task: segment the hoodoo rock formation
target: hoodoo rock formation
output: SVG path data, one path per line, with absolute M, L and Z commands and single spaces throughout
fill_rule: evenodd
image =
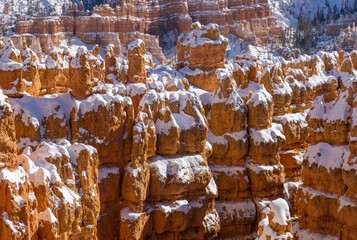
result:
M 257 0 L 243 1 L 239 0 L 209 1 L 196 0 L 172 1 L 165 0 L 161 1 L 138 1 L 127 0 L 123 1 L 111 1 L 107 4 L 94 7 L 91 15 L 75 8 L 71 5 L 64 7 L 62 16 L 54 17 L 34 17 L 27 21 L 17 21 L 15 30 L 17 34 L 34 34 L 40 41 L 43 51 L 48 54 L 52 45 L 59 47 L 66 37 L 76 36 L 86 44 L 98 44 L 104 47 L 111 43 L 118 47 L 122 44 L 126 46 L 136 39 L 140 38 L 145 42 L 148 51 L 161 63 L 165 63 L 166 59 L 162 52 L 157 35 L 162 39 L 167 32 L 176 37 L 181 33 L 188 34 L 192 22 L 199 21 L 204 24 L 214 23 L 218 25 L 221 32 L 226 36 L 230 33 L 244 40 L 253 42 L 258 45 L 271 39 L 277 42 L 282 29 L 277 23 L 277 19 L 273 16 L 271 7 L 267 0 Z
M 2 199 L 0 203 L 1 218 L 0 229 L 0 235 L 2 239 L 29 239 L 33 238 L 50 239 L 71 239 L 75 238 L 86 239 L 96 239 L 97 229 L 97 219 L 99 215 L 98 166 L 99 161 L 97 152 L 93 147 L 77 143 L 71 144 L 66 140 L 61 140 L 56 144 L 43 142 L 33 149 L 27 147 L 22 154 L 18 154 L 14 136 L 16 127 L 14 115 L 7 97 L 1 93 L 1 109 L 2 135 L 1 152 L 2 158 L 0 176 L 1 183 L 0 188 Z
M 177 49 L 177 67 L 181 73 L 185 76 L 192 85 L 207 91 L 214 91 L 216 87 L 216 72 L 217 68 L 224 68 L 225 52 L 228 45 L 228 39 L 221 35 L 217 24 L 209 24 L 206 26 L 202 26 L 198 21 L 192 24 L 193 30 L 186 36 L 181 35 L 178 40 Z
M 313 56 L 262 61 L 248 54 L 236 56 L 232 62 L 224 62 L 228 40 L 220 33 L 218 24 L 201 25 L 194 23 L 190 32 L 179 37 L 177 57 L 179 61 L 176 70 L 171 66 L 155 66 L 149 53 L 151 45 L 140 39 L 129 43 L 128 60 L 115 57 L 115 46 L 109 44 L 101 57 L 99 45 L 90 50 L 81 45 L 74 54 L 65 47 L 52 47 L 43 60 L 25 44 L 18 48 L 9 37 L 0 46 L 0 239 L 247 239 L 323 239 L 330 238 L 355 240 L 357 235 L 356 142 L 356 99 L 357 53 L 330 53 L 320 52 Z M 210 11 L 215 8 L 215 4 L 198 6 L 197 11 Z M 134 13 L 128 3 L 115 9 Z M 252 7 L 265 9 L 265 0 L 261 5 Z M 111 14 L 112 7 L 101 8 Z M 240 14 L 255 14 L 247 11 Z M 200 16 L 208 21 L 208 16 Z

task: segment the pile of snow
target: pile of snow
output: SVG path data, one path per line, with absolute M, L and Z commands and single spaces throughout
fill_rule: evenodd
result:
M 264 212 L 266 217 L 259 221 L 259 226 L 260 226 L 258 236 L 257 240 L 263 240 L 268 239 L 268 235 L 272 239 L 281 240 L 286 239 L 293 238 L 292 233 L 286 232 L 280 235 L 269 226 L 269 215 L 273 214 L 273 218 L 271 220 L 272 223 L 275 223 L 281 226 L 287 226 L 291 219 L 289 210 L 289 206 L 286 200 L 281 198 L 271 201 L 266 201 L 259 203 L 266 206 L 263 210 L 263 214 Z
M 302 113 L 295 113 L 285 114 L 281 116 L 275 116 L 274 115 L 273 120 L 285 125 L 288 124 L 299 124 L 301 128 L 304 128 L 308 126 L 306 120 L 306 113 L 304 112 Z
M 324 167 L 328 172 L 331 170 L 340 169 L 343 163 L 347 161 L 350 155 L 350 151 L 348 146 L 338 146 L 327 144 L 329 143 L 321 142 L 317 144 L 309 146 L 304 154 L 304 158 L 308 163 L 310 167 L 314 164 L 317 164 L 318 167 Z
M 48 208 L 42 212 L 39 213 L 39 221 L 42 221 L 52 223 L 58 222 L 57 218 L 55 216 L 52 211 Z
M 170 178 L 170 182 L 174 182 L 176 184 L 189 184 L 194 181 L 196 176 L 203 172 L 210 172 L 209 166 L 205 166 L 205 159 L 201 155 L 187 156 L 177 156 L 173 158 L 156 155 L 156 156 L 152 157 L 152 161 L 148 163 L 150 167 L 153 171 L 152 174 L 158 177 L 161 182 L 167 182 Z
M 170 118 L 168 121 L 169 122 L 162 121 L 164 120 L 158 119 L 155 123 L 156 134 L 157 133 L 159 134 L 162 133 L 168 136 L 169 134 L 169 130 L 172 128 L 179 128 L 179 127 L 176 121 L 171 113 L 170 109 L 167 107 L 164 108 L 160 110 L 160 112 L 163 116 L 165 113 L 165 112 L 169 112 Z
M 264 104 L 263 103 L 267 105 L 272 102 L 272 97 L 266 90 L 263 84 L 261 84 L 259 90 L 255 92 L 254 93 L 247 103 L 248 106 L 251 103 L 253 103 L 254 108 L 260 104 Z
M 145 213 L 136 213 L 132 211 L 127 207 L 123 208 L 120 212 L 120 216 L 123 221 L 128 221 L 132 222 L 136 221 L 139 217 L 143 215 Z
M 145 44 L 143 40 L 141 39 L 136 39 L 135 41 L 131 42 L 128 46 L 128 50 L 132 51 L 134 48 L 140 48 L 141 45 L 144 45 L 145 47 Z
M 7 181 L 10 183 L 12 183 L 12 187 L 15 189 L 20 190 L 21 185 L 26 181 L 26 173 L 23 167 L 19 166 L 16 170 L 12 171 L 8 170 L 10 169 L 5 168 L 0 171 L 0 183 L 3 181 Z
M 347 123 L 348 123 L 352 112 L 352 107 L 348 104 L 347 99 L 348 98 L 350 94 L 348 90 L 347 90 L 340 93 L 339 97 L 330 110 L 326 113 L 325 118 L 327 123 L 334 123 L 337 121 L 341 121 Z
M 278 199 L 271 201 L 270 205 L 269 205 L 271 214 L 272 213 L 274 213 L 274 216 L 272 220 L 270 220 L 274 223 L 277 223 L 282 226 L 287 226 L 289 221 L 291 220 L 290 215 L 289 206 L 285 199 L 279 198 Z
M 293 224 L 293 228 L 294 236 L 298 237 L 299 239 L 303 239 L 303 240 L 307 239 L 312 240 L 339 240 L 339 238 L 335 236 L 324 234 L 324 235 L 316 233 L 312 233 L 307 229 L 301 229 L 299 224 L 300 223 L 296 222 Z
M 98 181 L 99 183 L 103 181 L 103 179 L 109 178 L 110 174 L 117 175 L 119 174 L 119 169 L 118 167 L 114 167 L 110 168 L 104 167 L 105 168 L 98 169 Z
M 207 140 L 210 144 L 227 145 L 228 143 L 226 137 L 230 137 L 237 141 L 241 141 L 246 142 L 248 139 L 248 135 L 246 130 L 243 130 L 239 132 L 225 133 L 225 134 L 221 136 L 217 136 L 213 134 L 211 130 L 209 130 Z
M 19 58 L 20 56 L 20 51 L 15 47 L 13 42 L 11 39 L 7 38 L 4 44 L 4 46 L 2 50 L 0 50 L 0 70 L 7 71 L 11 71 L 16 70 L 22 68 L 22 63 L 17 62 L 12 59 L 13 58 Z
M 272 122 L 272 127 L 270 128 L 259 130 L 253 129 L 255 128 L 250 128 L 249 133 L 251 139 L 253 139 L 255 145 L 263 144 L 274 143 L 278 141 L 278 138 L 284 139 L 285 141 L 285 136 L 283 133 L 283 129 L 281 124 L 273 123 Z
M 205 37 L 204 38 L 204 34 L 207 34 L 209 30 L 212 30 L 219 29 L 218 25 L 211 23 L 197 30 L 193 30 L 191 31 L 186 35 L 182 34 L 179 36 L 179 40 L 182 46 L 189 46 L 193 48 L 197 47 L 201 45 L 210 44 L 210 45 L 214 44 L 218 44 L 220 45 L 224 43 L 228 43 L 228 39 L 222 35 L 220 34 L 218 38 L 216 39 L 212 39 Z

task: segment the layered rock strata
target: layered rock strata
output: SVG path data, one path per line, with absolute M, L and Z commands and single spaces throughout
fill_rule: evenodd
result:
M 17 21 L 15 31 L 19 34 L 35 34 L 39 38 L 43 51 L 48 54 L 51 46 L 59 46 L 66 37 L 76 36 L 88 44 L 97 44 L 104 46 L 111 44 L 118 45 L 122 44 L 126 45 L 140 37 L 148 47 L 148 51 L 152 53 L 161 63 L 165 63 L 166 60 L 159 45 L 158 36 L 164 41 L 164 36 L 167 32 L 176 37 L 180 33 L 188 34 L 192 22 L 199 21 L 205 24 L 213 23 L 218 24 L 221 32 L 226 36 L 231 33 L 245 40 L 259 45 L 271 38 L 276 42 L 282 30 L 277 23 L 277 19 L 272 16 L 272 11 L 267 0 L 257 0 L 245 1 L 237 0 L 211 1 L 169 1 L 165 0 L 140 2 L 130 0 L 116 1 L 94 7 L 91 16 L 72 5 L 64 6 L 63 15 L 58 17 L 35 17 L 28 21 Z
M 97 152 L 93 147 L 82 144 L 71 144 L 66 140 L 61 140 L 58 144 L 42 142 L 33 150 L 28 146 L 21 155 L 18 155 L 14 137 L 16 130 L 14 114 L 5 96 L 1 92 L 1 119 L 3 127 L 1 131 L 3 138 L 1 145 L 2 160 L 0 170 L 0 188 L 2 199 L 0 203 L 1 218 L 0 225 L 0 234 L 2 239 L 29 239 L 36 238 L 57 239 L 61 238 L 66 239 L 80 238 L 85 239 L 97 239 L 97 219 L 99 215 L 98 166 L 98 157 Z
M 321 237 L 326 236 L 334 236 L 338 239 L 356 239 L 356 221 L 354 221 L 357 208 L 355 192 L 353 184 L 356 179 L 356 175 L 354 155 L 354 125 L 355 89 L 356 85 L 355 80 L 355 69 L 352 64 L 347 64 L 348 61 L 352 62 L 349 54 L 340 54 L 341 59 L 336 59 L 336 62 L 342 62 L 341 68 L 341 73 L 338 74 L 339 82 L 334 82 L 332 87 L 324 94 L 316 98 L 307 116 L 312 144 L 308 147 L 304 156 L 302 176 L 303 184 L 299 189 L 297 194 L 296 201 L 301 215 L 297 229 L 297 236 L 319 234 Z
M 289 60 L 279 59 L 263 62 L 249 55 L 236 56 L 233 63 L 224 64 L 225 38 L 219 34 L 217 25 L 201 26 L 194 24 L 195 29 L 180 40 L 192 36 L 214 48 L 216 59 L 210 58 L 190 44 L 182 46 L 177 55 L 188 68 L 209 68 L 215 81 L 209 78 L 201 79 L 202 85 L 195 86 L 178 70 L 161 66 L 150 68 L 153 64 L 146 54 L 144 42 L 139 40 L 130 45 L 128 61 L 117 62 L 112 45 L 107 46 L 105 60 L 100 56 L 98 46 L 90 51 L 81 46 L 74 55 L 65 48 L 53 48 L 45 61 L 41 62 L 33 51 L 24 46 L 22 52 L 9 40 L 0 45 L 1 87 L 7 96 L 0 94 L 1 148 L 0 168 L 1 196 L 7 196 L 0 203 L 0 232 L 3 239 L 43 238 L 50 239 L 231 239 L 291 239 L 295 237 L 311 239 L 333 235 L 340 239 L 355 239 L 355 212 L 354 122 L 356 53 L 321 53 Z M 216 46 L 211 42 L 215 39 L 223 40 Z M 184 50 L 195 54 L 187 55 Z
M 224 68 L 225 55 L 225 51 L 228 45 L 228 39 L 221 35 L 217 24 L 208 24 L 207 26 L 203 26 L 198 22 L 192 23 L 192 30 L 186 35 L 181 35 L 178 40 L 177 49 L 177 68 L 188 80 L 191 84 L 197 87 L 211 92 L 216 89 L 217 81 L 216 73 L 217 68 Z

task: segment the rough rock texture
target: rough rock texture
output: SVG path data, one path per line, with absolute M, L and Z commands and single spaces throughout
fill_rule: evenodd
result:
M 145 43 L 141 40 L 137 40 L 128 45 L 128 51 L 128 81 L 131 83 L 146 83 L 147 73 L 146 75 L 145 60 L 145 56 L 146 52 Z
M 23 71 L 21 61 L 21 54 L 19 50 L 15 47 L 11 39 L 6 39 L 5 43 L 0 42 L 0 46 L 1 52 L 0 51 L 1 61 L 0 75 L 1 81 L 0 79 L 1 88 L 3 89 L 4 93 L 10 96 L 21 96 L 23 85 L 22 77 Z
M 251 234 L 254 230 L 252 229 L 256 219 L 256 208 L 252 200 L 251 192 L 249 191 L 250 181 L 247 170 L 244 167 L 244 158 L 248 151 L 248 136 L 246 128 L 247 126 L 247 107 L 237 92 L 237 87 L 232 77 L 228 71 L 224 69 L 218 69 L 217 78 L 218 82 L 217 87 L 214 93 L 208 119 L 210 129 L 209 131 L 208 140 L 212 147 L 213 152 L 209 160 L 211 169 L 215 180 L 217 184 L 219 194 L 216 203 L 216 208 L 221 220 L 221 230 L 219 233 L 219 238 L 239 237 L 243 237 Z
M 340 239 L 356 239 L 356 169 L 355 165 L 356 145 L 355 113 L 356 103 L 356 53 L 320 53 L 313 56 L 302 56 L 288 60 L 277 58 L 272 61 L 262 61 L 250 55 L 236 56 L 233 62 L 224 63 L 227 40 L 219 33 L 217 25 L 201 26 L 195 22 L 190 33 L 179 38 L 178 48 L 179 70 L 166 66 L 148 67 L 154 65 L 145 48 L 150 48 L 145 41 L 137 40 L 130 44 L 128 61 L 116 58 L 114 46 L 108 45 L 104 60 L 97 45 L 91 52 L 83 46 L 71 55 L 66 48 L 53 48 L 42 62 L 25 44 L 20 52 L 10 39 L 0 45 L 1 87 L 4 94 L 0 94 L 0 182 L 0 237 L 6 239 L 230 239 L 312 239 L 333 235 Z M 195 72 L 206 71 L 213 76 L 200 84 L 186 75 L 188 71 Z M 115 14 L 109 6 L 95 11 Z
M 88 239 L 96 239 L 97 226 L 97 219 L 99 215 L 98 166 L 98 158 L 97 151 L 92 147 L 82 144 L 71 144 L 66 140 L 61 140 L 58 144 L 42 142 L 33 152 L 29 147 L 25 149 L 23 154 L 18 155 L 14 137 L 15 129 L 14 116 L 6 97 L 1 94 L 1 104 L 2 126 L 7 129 L 2 129 L 3 141 L 1 149 L 2 160 L 0 170 L 0 193 L 3 197 L 0 203 L 1 218 L 0 223 L 0 235 L 2 239 L 30 239 L 34 238 L 59 239 L 71 239 L 75 238 Z
M 356 193 L 354 185 L 356 180 L 356 169 L 355 152 L 354 148 L 355 144 L 354 121 L 356 85 L 354 75 L 354 67 L 342 67 L 346 64 L 342 64 L 339 76 L 340 80 L 338 84 L 338 94 L 333 94 L 332 96 L 328 93 L 316 99 L 307 117 L 311 136 L 311 140 L 313 144 L 308 147 L 304 156 L 302 176 L 303 184 L 298 190 L 296 200 L 301 216 L 299 219 L 299 228 L 306 229 L 311 233 L 317 233 L 323 236 L 333 235 L 340 239 L 356 239 L 356 221 L 354 221 L 357 208 L 356 201 Z M 342 58 L 338 60 L 344 63 L 351 60 L 348 54 L 341 54 Z M 336 92 L 336 87 L 331 89 Z
M 126 46 L 136 39 L 141 38 L 148 47 L 148 51 L 160 62 L 165 64 L 166 60 L 159 45 L 158 36 L 162 39 L 166 33 L 177 36 L 181 33 L 188 34 L 192 22 L 199 21 L 204 24 L 214 23 L 218 25 L 221 32 L 226 36 L 231 33 L 240 38 L 258 45 L 271 39 L 277 43 L 282 29 L 277 23 L 277 19 L 273 16 L 268 0 L 255 0 L 243 1 L 239 0 L 207 1 L 198 0 L 171 1 L 167 0 L 153 1 L 144 1 L 126 0 L 124 1 L 111 1 L 106 4 L 95 6 L 91 15 L 76 8 L 72 5 L 64 6 L 63 15 L 58 17 L 34 17 L 27 21 L 17 21 L 15 31 L 19 34 L 35 34 L 40 41 L 43 51 L 48 54 L 52 45 L 59 47 L 66 36 L 76 36 L 88 44 L 97 44 L 104 46 L 113 43 L 116 47 L 116 53 L 120 55 L 120 44 Z
M 221 35 L 217 24 L 208 24 L 207 26 L 203 26 L 198 22 L 192 24 L 192 30 L 186 35 L 181 35 L 178 40 L 177 49 L 177 68 L 188 80 L 192 85 L 210 92 L 214 91 L 216 87 L 216 69 L 224 67 L 225 52 L 228 45 L 228 39 Z

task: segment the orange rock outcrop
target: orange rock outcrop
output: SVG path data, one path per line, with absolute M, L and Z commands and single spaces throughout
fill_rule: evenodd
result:
M 97 151 L 92 147 L 82 144 L 71 144 L 66 140 L 61 140 L 58 144 L 42 142 L 33 152 L 29 146 L 24 150 L 22 155 L 18 155 L 14 137 L 16 127 L 14 115 L 7 98 L 1 93 L 1 119 L 3 128 L 1 131 L 3 138 L 1 145 L 1 152 L 2 158 L 0 176 L 1 185 L 0 190 L 2 198 L 0 202 L 1 219 L 0 226 L 0 235 L 2 239 L 23 239 L 40 238 L 55 239 L 62 238 L 66 239 L 77 238 L 96 239 L 97 226 L 97 219 L 99 215 L 98 178 L 98 158 Z
M 210 24 L 206 26 L 202 26 L 198 21 L 192 24 L 192 30 L 186 35 L 181 35 L 178 40 L 177 49 L 177 68 L 188 80 L 191 84 L 197 87 L 211 92 L 215 90 L 217 85 L 216 80 L 217 79 L 215 71 L 219 68 L 224 68 L 225 52 L 228 45 L 228 39 L 221 35 L 217 24 Z
M 179 71 L 169 67 L 147 68 L 154 64 L 146 50 L 145 41 L 138 40 L 130 44 L 128 61 L 116 58 L 112 44 L 107 47 L 105 59 L 101 58 L 98 46 L 89 52 L 83 45 L 73 55 L 65 48 L 53 48 L 41 63 L 36 54 L 24 45 L 21 52 L 10 39 L 0 45 L 1 87 L 4 94 L 0 94 L 0 135 L 0 197 L 0 237 L 6 239 L 42 238 L 51 239 L 222 239 L 234 238 L 255 239 L 311 239 L 317 236 L 333 235 L 340 239 L 356 239 L 356 204 L 355 129 L 356 53 L 323 53 L 286 60 L 264 61 L 249 55 L 235 56 L 233 63 L 224 64 L 227 41 L 219 32 L 218 25 L 201 26 L 193 23 L 193 31 L 179 38 L 178 49 Z M 209 71 L 212 76 L 199 83 L 182 75 L 184 67 L 196 71 Z
M 339 83 L 332 82 L 333 86 L 329 89 L 327 93 L 316 98 L 312 105 L 311 109 L 307 116 L 312 144 L 308 147 L 304 156 L 302 176 L 303 185 L 298 190 L 296 200 L 301 216 L 299 219 L 299 226 L 302 232 L 306 231 L 324 236 L 328 235 L 332 235 L 340 239 L 356 239 L 356 221 L 354 221 L 357 208 L 355 196 L 355 188 L 353 185 L 356 178 L 355 174 L 354 147 L 354 128 L 355 86 L 354 67 L 346 68 L 341 66 L 340 70 L 344 75 Z M 347 53 L 342 55 L 340 59 L 336 59 L 336 62 L 345 62 L 349 60 L 351 56 Z

